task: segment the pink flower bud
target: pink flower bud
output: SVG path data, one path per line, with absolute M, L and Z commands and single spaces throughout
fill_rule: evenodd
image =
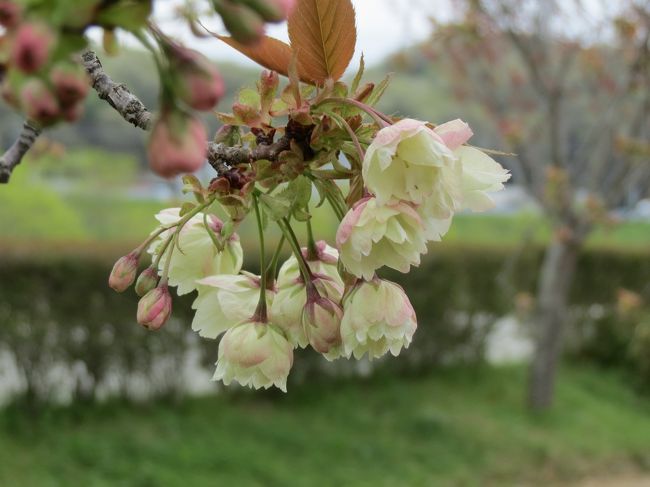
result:
M 165 178 L 170 178 L 179 174 L 195 172 L 201 168 L 205 161 L 207 150 L 207 135 L 203 124 L 196 118 L 180 112 L 171 112 L 167 111 L 155 122 L 148 145 L 148 153 L 150 165 L 153 171 Z
M 110 275 L 108 283 L 111 288 L 117 292 L 123 292 L 131 286 L 135 279 L 139 258 L 139 254 L 135 251 L 134 251 L 122 257 L 115 263 Z
M 88 75 L 80 65 L 69 63 L 59 63 L 52 68 L 50 75 L 50 79 L 57 97 L 61 106 L 67 108 L 86 98 L 90 87 Z
M 43 24 L 35 23 L 24 23 L 18 30 L 14 38 L 11 55 L 11 60 L 12 64 L 25 73 L 31 74 L 41 69 L 47 62 L 51 51 L 55 43 L 55 36 L 49 27 Z
M 176 55 L 177 69 L 180 75 L 180 81 L 179 98 L 190 107 L 196 110 L 203 111 L 209 111 L 218 103 L 225 93 L 225 85 L 221 76 L 216 67 L 211 64 L 209 60 L 197 52 L 180 47 L 175 47 L 174 54 Z
M 172 299 L 167 285 L 161 285 L 148 292 L 145 296 L 141 298 L 138 304 L 137 315 L 137 320 L 139 324 L 150 330 L 154 331 L 160 329 L 167 321 L 171 313 L 172 307 Z
M 159 279 L 157 270 L 153 267 L 149 267 L 142 272 L 139 276 L 136 282 L 135 289 L 136 294 L 141 297 L 145 295 L 156 287 L 158 284 Z
M 215 8 L 221 17 L 226 28 L 235 40 L 244 44 L 254 44 L 260 40 L 264 33 L 264 20 L 254 11 L 246 6 L 233 3 L 229 1 L 215 2 Z
M 311 345 L 318 352 L 324 354 L 330 354 L 334 349 L 339 348 L 342 342 L 340 330 L 340 326 L 343 315 L 341 307 L 329 299 L 317 295 L 309 297 L 302 313 L 302 324 Z
M 79 102 L 64 108 L 61 113 L 62 118 L 67 122 L 71 123 L 75 122 L 81 118 L 84 112 L 84 107 L 82 103 Z
M 20 20 L 21 14 L 21 8 L 16 3 L 12 1 L 5 0 L 0 2 L 0 25 L 8 29 L 10 29 L 16 26 Z
M 41 79 L 33 78 L 28 81 L 23 87 L 20 93 L 20 101 L 22 110 L 29 119 L 44 126 L 50 125 L 57 121 L 60 115 L 59 105 L 54 95 L 47 85 Z

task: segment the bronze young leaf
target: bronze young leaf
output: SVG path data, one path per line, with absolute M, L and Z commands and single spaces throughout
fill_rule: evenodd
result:
M 289 35 L 292 47 L 297 53 L 301 78 L 313 80 L 315 84 L 323 84 L 329 78 L 336 80 L 341 78 L 349 64 L 355 51 L 356 39 L 355 13 L 351 0 L 299 0 L 296 7 L 290 16 L 288 22 Z

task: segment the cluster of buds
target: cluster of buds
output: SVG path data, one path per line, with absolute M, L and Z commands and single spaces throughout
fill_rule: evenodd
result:
M 162 327 L 167 321 L 171 313 L 172 305 L 171 296 L 166 282 L 159 282 L 158 273 L 149 268 L 143 271 L 136 279 L 139 264 L 143 249 L 139 248 L 118 259 L 110 273 L 108 283 L 113 290 L 120 293 L 124 292 L 136 282 L 136 292 L 141 298 L 138 305 L 137 320 L 139 324 L 151 330 L 156 330 Z
M 264 26 L 266 22 L 281 22 L 287 19 L 296 4 L 296 0 L 212 0 L 212 4 L 221 17 L 226 29 L 230 32 L 234 39 L 243 44 L 255 44 L 264 34 Z
M 182 215 L 182 208 L 169 208 L 156 215 L 159 225 L 145 242 L 136 249 L 119 259 L 115 264 L 109 276 L 109 286 L 117 292 L 123 293 L 135 283 L 135 292 L 141 298 L 138 305 L 137 322 L 149 330 L 158 330 L 168 321 L 172 310 L 172 301 L 169 286 L 176 287 L 179 296 L 196 290 L 209 288 L 210 283 L 202 281 L 212 275 L 230 274 L 235 275 L 240 272 L 243 261 L 243 254 L 238 235 L 234 232 L 224 237 L 224 223 L 214 215 L 204 214 L 198 211 L 193 215 Z M 138 275 L 139 264 L 145 251 L 152 256 L 152 263 Z M 175 247 L 185 249 L 180 253 Z
M 0 5 L 0 22 L 7 31 L 0 39 L 0 65 L 5 73 L 3 84 L 0 89 L 6 102 L 20 110 L 33 122 L 44 127 L 52 125 L 62 120 L 71 122 L 76 120 L 82 115 L 82 104 L 89 91 L 89 82 L 86 72 L 79 62 L 71 57 L 54 56 L 59 44 L 59 35 L 47 24 L 39 20 L 23 19 L 23 12 L 15 2 L 3 1 Z

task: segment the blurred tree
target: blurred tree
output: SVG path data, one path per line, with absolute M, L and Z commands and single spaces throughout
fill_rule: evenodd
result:
M 517 154 L 506 161 L 518 182 L 536 198 L 553 224 L 553 237 L 547 248 L 538 282 L 536 332 L 537 345 L 530 376 L 529 403 L 534 410 L 544 410 L 552 404 L 555 376 L 566 320 L 567 298 L 573 282 L 577 252 L 594 227 L 609 221 L 610 211 L 648 196 L 650 173 L 650 4 L 647 0 L 598 1 L 514 0 L 466 0 L 453 3 L 457 16 L 452 23 L 442 23 L 433 16 L 434 32 L 431 42 L 423 46 L 424 57 L 435 61 L 453 81 L 451 86 L 457 99 L 480 106 L 500 137 L 502 145 Z

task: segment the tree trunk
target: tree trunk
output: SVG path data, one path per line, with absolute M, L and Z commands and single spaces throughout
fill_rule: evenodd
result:
M 536 411 L 542 411 L 547 409 L 552 405 L 558 361 L 561 355 L 563 334 L 567 318 L 568 295 L 574 278 L 578 246 L 575 241 L 563 241 L 559 239 L 555 239 L 546 250 L 538 283 L 537 300 L 537 315 L 535 323 L 535 332 L 536 346 L 530 372 L 528 398 L 529 406 Z

